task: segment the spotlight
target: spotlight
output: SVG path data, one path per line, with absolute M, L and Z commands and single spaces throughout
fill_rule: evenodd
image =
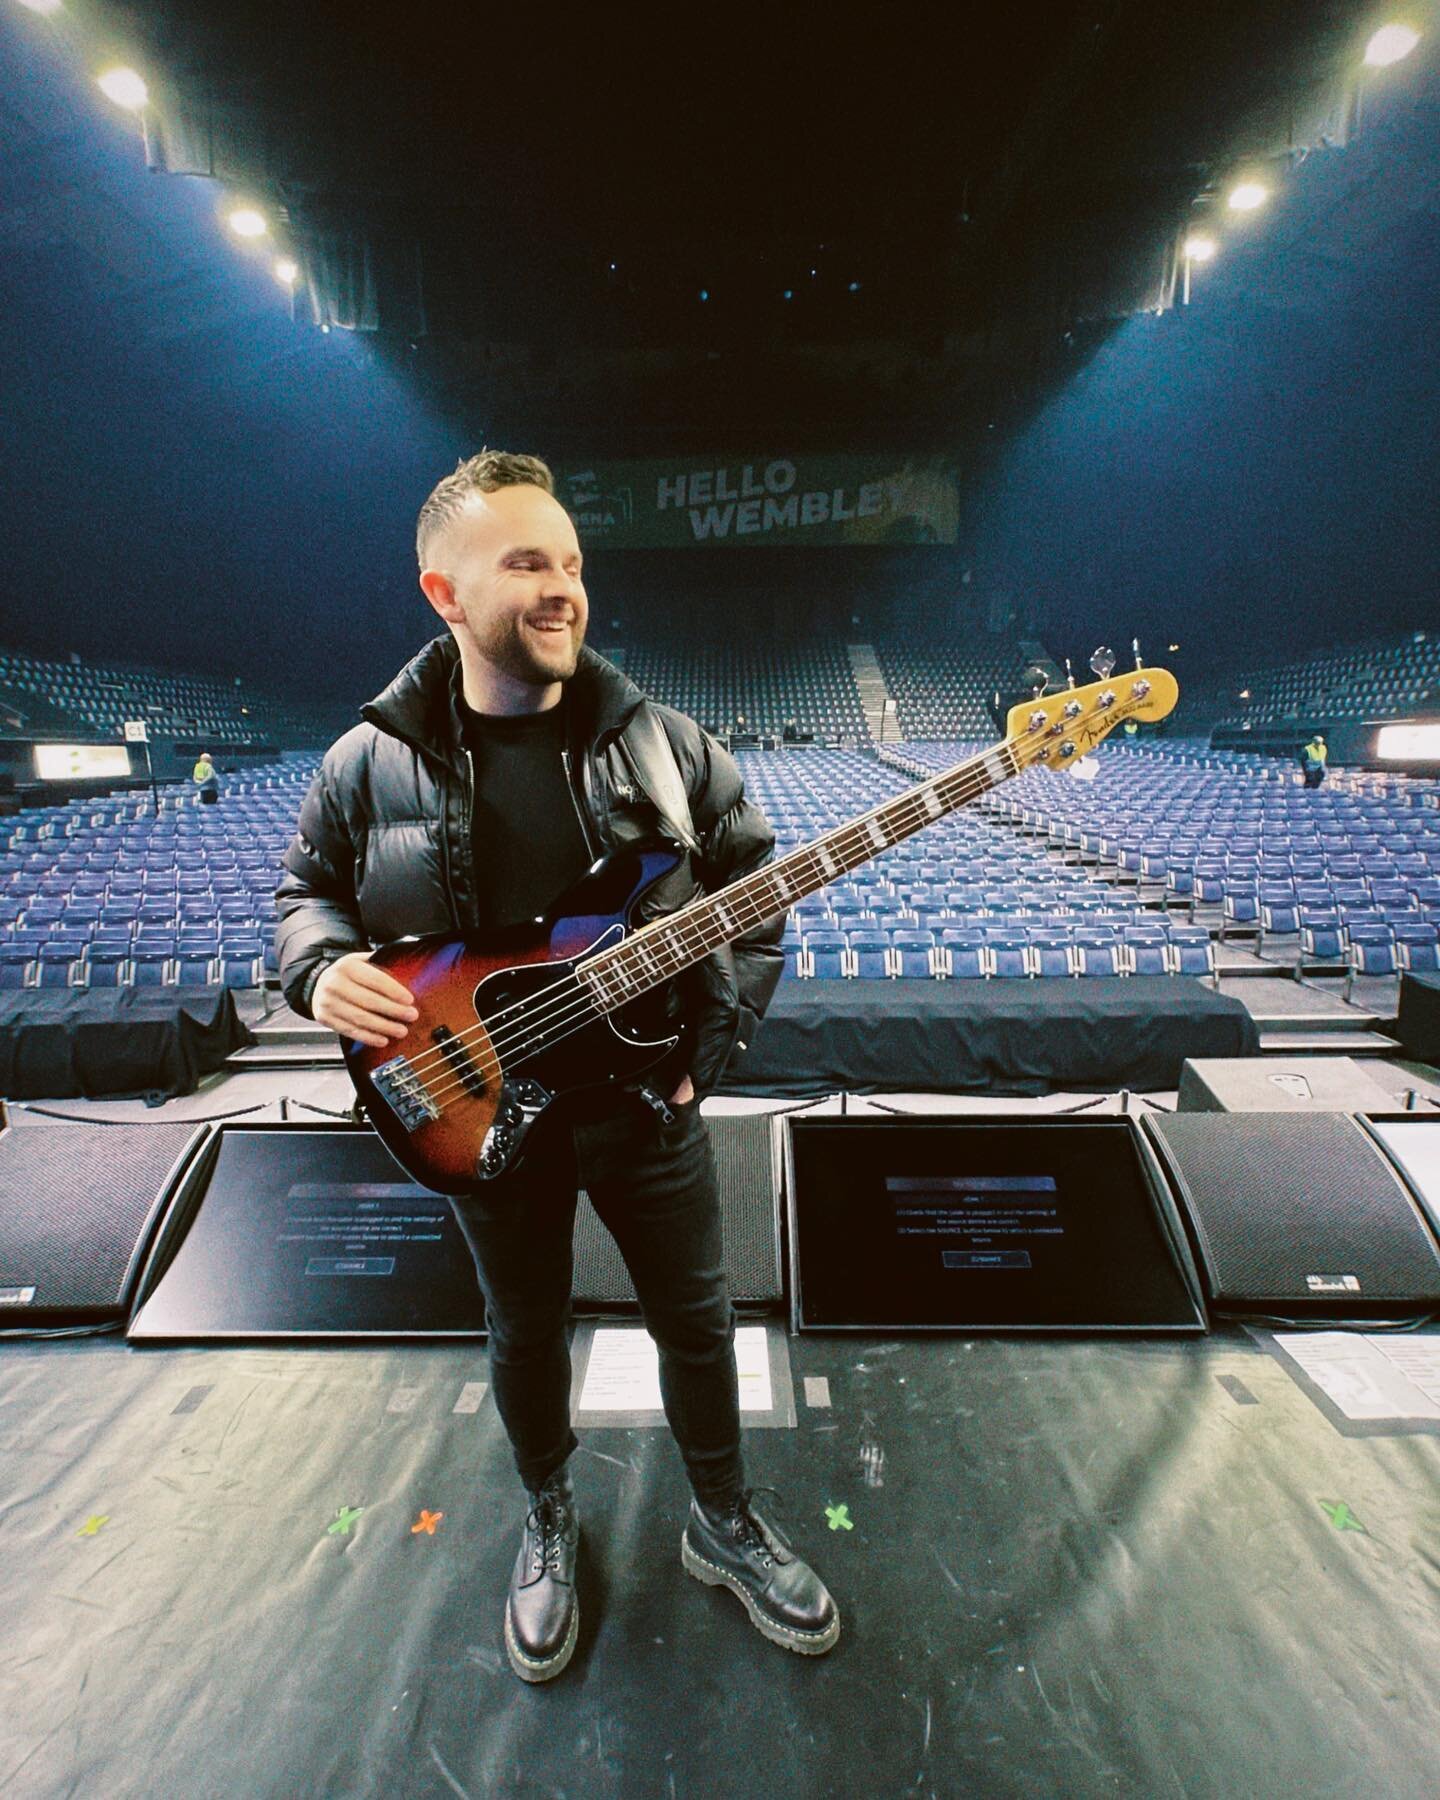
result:
M 1417 46 L 1420 34 L 1409 25 L 1394 23 L 1379 28 L 1368 41 L 1363 59 L 1366 65 L 1373 67 L 1386 67 L 1403 59 Z
M 238 235 L 245 238 L 257 238 L 266 234 L 269 226 L 263 215 L 256 208 L 245 206 L 234 209 L 228 216 L 227 222 L 232 230 Z
M 43 16 L 52 16 L 62 9 L 62 0 L 21 0 L 21 4 L 34 12 Z
M 273 267 L 274 276 L 279 283 L 287 288 L 292 286 L 298 277 L 299 269 L 295 261 L 289 258 L 280 258 L 275 263 Z
M 127 109 L 138 111 L 146 105 L 148 100 L 148 88 L 141 76 L 133 70 L 125 67 L 116 67 L 98 77 L 97 84 L 103 93 L 116 104 Z
M 1257 209 L 1268 199 L 1270 190 L 1262 183 L 1252 180 L 1238 183 L 1230 192 L 1227 203 L 1231 210 L 1240 211 L 1249 211 Z
M 1189 261 L 1200 263 L 1207 262 L 1215 256 L 1218 250 L 1218 243 L 1213 237 L 1202 233 L 1194 233 L 1186 238 L 1182 247 L 1184 257 Z

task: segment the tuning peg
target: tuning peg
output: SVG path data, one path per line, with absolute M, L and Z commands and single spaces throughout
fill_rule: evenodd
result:
M 1066 656 L 1065 665 L 1067 680 L 1067 686 L 1072 689 L 1076 686 L 1076 681 L 1073 672 L 1070 658 Z
M 1089 663 L 1090 668 L 1103 680 L 1108 679 L 1117 664 L 1114 651 L 1106 646 L 1099 646 L 1093 653 Z
M 1138 670 L 1143 666 L 1138 637 L 1132 638 L 1132 648 L 1135 659 L 1135 668 Z

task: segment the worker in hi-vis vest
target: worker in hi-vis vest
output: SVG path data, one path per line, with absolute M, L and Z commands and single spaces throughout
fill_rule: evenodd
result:
M 208 751 L 202 750 L 192 772 L 192 778 L 198 789 L 200 799 L 202 803 L 213 804 L 218 801 L 219 789 L 219 778 Z
M 1328 756 L 1328 751 L 1324 737 L 1317 731 L 1301 749 L 1300 760 L 1306 787 L 1313 788 L 1319 787 L 1325 778 Z

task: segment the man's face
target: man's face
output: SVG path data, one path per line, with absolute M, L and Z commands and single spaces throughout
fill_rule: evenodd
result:
M 446 527 L 434 550 L 435 566 L 448 575 L 475 649 L 502 674 L 527 685 L 545 687 L 574 675 L 588 620 L 588 601 L 581 577 L 582 558 L 573 525 L 563 507 L 540 487 L 514 484 L 471 499 L 464 512 Z

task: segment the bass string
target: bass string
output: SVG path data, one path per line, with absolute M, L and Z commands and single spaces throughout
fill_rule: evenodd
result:
M 531 1035 L 537 1024 L 544 1028 L 575 1016 L 575 1001 L 573 996 L 567 998 L 564 991 L 569 984 L 568 978 L 562 978 L 548 988 L 539 990 L 527 1004 L 534 1008 L 536 1002 L 548 995 L 554 995 L 548 1007 L 532 1013 L 502 1048 L 501 1036 L 490 1035 L 493 1069 L 479 1064 L 480 1073 L 492 1075 L 499 1072 L 505 1058 L 518 1044 Z M 453 1067 L 455 1050 L 466 1051 L 472 1042 L 490 1030 L 484 1021 L 450 1037 L 444 1046 L 415 1059 L 411 1066 L 412 1072 L 418 1075 L 438 1065 Z M 776 915 L 751 896 L 745 896 L 743 903 L 751 912 L 742 930 Z M 705 943 L 704 934 L 693 926 L 682 926 L 675 935 L 683 937 L 689 932 L 690 938 L 685 950 L 703 954 Z M 974 790 L 951 800 L 949 804 L 953 807 L 965 804 L 993 783 L 981 780 Z M 861 836 L 858 824 L 842 828 L 842 834 L 854 836 L 857 841 L 855 847 L 874 850 L 868 839 Z M 676 974 L 696 958 L 694 953 L 678 957 L 673 969 L 666 971 L 666 977 Z M 925 813 L 924 804 L 903 794 L 892 804 L 917 808 L 920 814 Z M 607 1009 L 594 1007 L 591 1001 L 582 997 L 580 1007 L 594 1017 L 598 1017 Z M 543 1042 L 525 1051 L 527 1055 L 538 1054 L 551 1046 Z M 623 942 L 607 955 L 618 956 L 626 947 Z M 941 778 L 947 781 L 960 779 L 962 771 L 957 770 L 953 776 Z M 466 1075 L 457 1076 L 457 1085 L 466 1085 Z M 927 816 L 916 818 L 919 825 L 931 822 Z M 730 905 L 738 912 L 741 903 L 733 900 Z M 792 854 L 814 856 L 812 850 Z M 869 858 L 861 857 L 855 866 Z M 562 1009 L 557 1013 L 553 1010 L 557 1007 Z M 1009 747 L 1002 744 L 1001 751 Z
M 604 1011 L 583 995 L 577 1000 L 572 996 L 568 1001 L 558 997 L 550 1003 L 549 1015 L 537 1014 L 519 1035 L 513 1033 L 502 1051 L 499 1038 L 491 1038 L 491 1055 L 476 1065 L 477 1072 L 491 1079 L 505 1067 L 515 1067 L 548 1050 L 566 1038 L 604 1015 Z M 454 1072 L 451 1048 L 466 1050 L 470 1041 L 488 1032 L 483 1022 L 449 1039 L 447 1049 L 439 1050 L 420 1060 L 428 1070 L 437 1060 L 451 1068 L 452 1080 L 426 1092 L 432 1103 L 444 1103 L 459 1092 L 469 1090 L 469 1077 L 463 1072 Z M 532 1035 L 537 1019 L 549 1035 L 513 1055 L 516 1045 Z M 745 902 L 755 913 L 745 927 L 775 915 L 749 896 Z M 994 783 L 982 781 L 974 792 L 952 802 L 953 806 L 962 805 Z M 541 993 L 553 993 L 568 985 L 564 979 Z M 691 958 L 681 958 L 672 974 L 687 966 Z M 703 933 L 694 940 L 703 944 Z M 926 817 L 921 823 L 933 822 Z

